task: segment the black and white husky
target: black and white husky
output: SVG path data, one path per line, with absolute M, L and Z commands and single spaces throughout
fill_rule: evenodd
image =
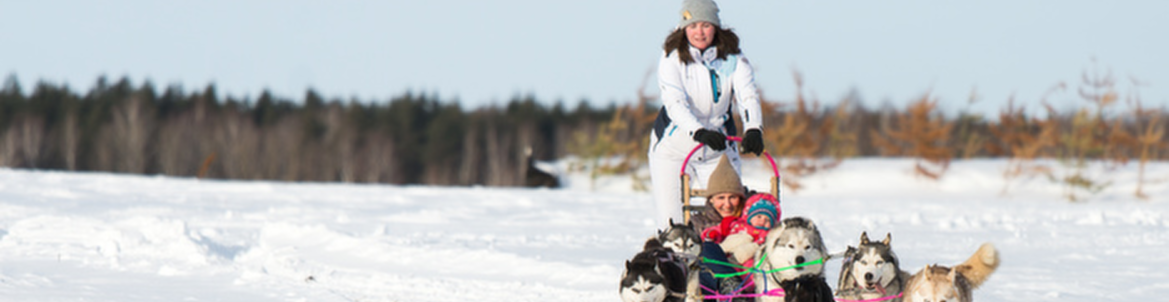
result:
M 626 262 L 626 269 L 622 276 L 620 291 L 623 302 L 696 301 L 699 293 L 698 278 L 698 261 L 701 250 L 701 239 L 698 232 L 694 230 L 692 224 L 675 224 L 671 219 L 669 228 L 658 232 L 657 236 L 648 239 L 642 251 Z
M 784 297 L 764 296 L 758 301 L 802 301 L 833 302 L 832 290 L 823 277 L 824 263 L 828 255 L 820 233 L 812 221 L 801 217 L 791 217 L 785 219 L 770 230 L 762 246 L 755 255 L 755 259 L 763 259 L 760 269 L 766 273 L 755 274 L 756 293 L 766 293 L 777 288 L 783 288 Z
M 654 251 L 642 251 L 629 260 L 625 264 L 625 270 L 622 276 L 620 286 L 620 293 L 622 301 L 627 302 L 664 302 L 669 295 L 669 285 L 665 277 L 659 268 L 659 261 Z
M 867 233 L 863 232 L 857 247 L 849 246 L 844 255 L 836 294 L 836 298 L 851 300 L 867 300 L 898 296 L 902 293 L 910 276 L 908 272 L 901 270 L 898 259 L 891 246 L 891 234 L 887 233 L 886 237 L 881 242 L 873 242 L 868 238 Z M 899 302 L 903 299 L 897 297 L 885 301 Z

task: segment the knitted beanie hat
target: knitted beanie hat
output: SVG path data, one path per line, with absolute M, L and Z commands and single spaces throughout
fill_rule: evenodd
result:
M 718 163 L 712 173 L 708 178 L 708 182 L 706 190 L 706 197 L 709 198 L 715 195 L 723 193 L 734 193 L 740 195 L 741 199 L 744 191 L 739 176 L 730 162 L 726 155 L 721 155 Z
M 704 21 L 712 24 L 717 27 L 721 27 L 720 20 L 718 16 L 719 9 L 713 0 L 684 0 L 683 3 L 681 12 L 682 18 L 679 24 L 679 28 L 683 28 L 693 23 Z
M 751 197 L 748 202 L 750 206 L 744 217 L 748 222 L 757 215 L 765 215 L 770 219 L 772 226 L 776 225 L 781 212 L 776 199 L 770 194 L 764 193 L 760 193 Z

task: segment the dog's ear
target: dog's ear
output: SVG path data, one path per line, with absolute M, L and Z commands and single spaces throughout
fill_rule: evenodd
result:
M 860 242 L 859 245 L 865 245 L 869 243 L 870 241 L 868 237 L 867 236 L 867 232 L 865 232 L 863 231 L 860 238 Z
M 891 233 L 887 233 L 886 237 L 885 238 L 882 242 L 883 245 L 889 246 L 891 242 Z
M 668 221 L 668 225 L 672 226 L 675 225 L 675 224 L 672 218 L 669 218 Z
M 656 237 L 652 237 L 647 239 L 642 249 L 646 251 L 661 248 L 665 247 L 664 246 L 660 238 Z

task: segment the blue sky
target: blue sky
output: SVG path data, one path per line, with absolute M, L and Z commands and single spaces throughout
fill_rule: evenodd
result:
M 546 102 L 561 100 L 571 104 L 586 99 L 598 105 L 632 102 L 647 72 L 655 68 L 663 38 L 676 26 L 681 0 L 628 1 L 444 0 L 418 1 L 54 1 L 0 1 L 0 74 L 16 74 L 27 89 L 40 80 L 67 84 L 76 91 L 88 90 L 100 74 L 115 78 L 127 76 L 138 84 L 149 78 L 159 87 L 177 83 L 192 92 L 214 82 L 221 94 L 252 98 L 264 89 L 298 100 L 309 86 L 328 97 L 384 100 L 408 91 L 429 93 L 470 107 L 504 103 L 514 96 L 531 94 Z M 1169 22 L 1169 1 L 988 0 L 978 1 L 931 1 L 921 0 L 769 1 L 719 0 L 722 22 L 740 34 L 743 50 L 756 69 L 757 82 L 769 99 L 790 100 L 795 93 L 792 70 L 803 73 L 806 94 L 831 104 L 855 89 L 867 105 L 902 104 L 930 92 L 949 110 L 997 111 L 1011 96 L 1034 111 L 1045 92 L 1063 81 L 1070 89 L 1047 97 L 1055 104 L 1081 104 L 1075 92 L 1084 72 L 1095 69 L 1113 74 L 1122 93 L 1138 92 L 1147 105 L 1169 104 Z M 978 94 L 979 103 L 968 105 L 972 91 Z M 649 92 L 656 95 L 656 79 L 650 79 Z M 1132 78 L 1144 83 L 1135 89 Z

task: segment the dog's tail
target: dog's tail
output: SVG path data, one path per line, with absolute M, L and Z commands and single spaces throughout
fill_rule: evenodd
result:
M 962 274 L 970 284 L 973 289 L 977 288 L 987 280 L 992 273 L 996 270 L 1000 263 L 998 252 L 991 243 L 984 243 L 972 256 L 963 263 L 953 268 L 956 272 Z

